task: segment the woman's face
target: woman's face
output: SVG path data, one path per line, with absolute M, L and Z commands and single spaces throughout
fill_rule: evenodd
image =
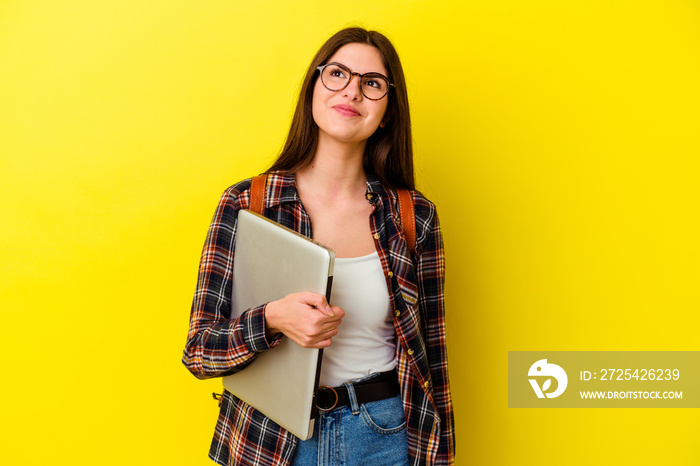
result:
M 382 121 L 387 108 L 388 96 L 378 100 L 371 100 L 364 97 L 361 91 L 359 78 L 355 75 L 346 88 L 339 91 L 331 91 L 326 88 L 319 77 L 315 84 L 313 95 L 313 118 L 319 128 L 319 143 L 323 142 L 324 138 L 329 138 L 340 142 L 357 143 L 366 141 L 376 130 Z M 387 72 L 384 66 L 381 54 L 375 47 L 361 43 L 351 43 L 345 45 L 336 51 L 326 63 L 336 62 L 344 65 L 353 72 L 362 74 L 374 72 L 387 76 Z

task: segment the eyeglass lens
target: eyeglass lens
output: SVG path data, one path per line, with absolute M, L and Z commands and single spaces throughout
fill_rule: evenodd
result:
M 347 86 L 352 76 L 350 70 L 344 67 L 334 64 L 329 64 L 323 68 L 322 77 L 323 84 L 330 90 L 335 91 L 341 90 Z M 361 87 L 363 95 L 368 98 L 375 100 L 380 99 L 387 94 L 389 87 L 388 81 L 382 76 L 378 74 L 369 73 L 361 77 Z

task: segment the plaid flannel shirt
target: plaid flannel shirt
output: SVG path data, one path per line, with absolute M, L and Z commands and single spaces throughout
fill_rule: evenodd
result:
M 448 375 L 444 314 L 444 253 L 440 228 L 435 206 L 416 192 L 411 192 L 415 204 L 416 224 L 416 244 L 413 260 L 403 237 L 396 192 L 387 188 L 368 175 L 366 196 L 373 207 L 370 223 L 389 292 L 397 338 L 396 362 L 407 425 L 409 457 L 412 465 L 452 465 L 454 458 L 454 422 Z M 231 285 L 237 212 L 250 206 L 250 179 L 240 182 L 227 189 L 221 197 L 208 232 L 201 259 L 197 285 L 191 311 L 188 339 L 183 355 L 183 363 L 198 379 L 221 377 L 238 371 L 254 360 L 257 354 L 279 344 L 280 335 L 269 341 L 265 335 L 264 304 L 248 310 L 236 319 L 230 319 Z M 229 392 L 224 392 L 209 458 L 222 465 L 288 465 L 293 459 L 298 439 Z M 311 222 L 302 205 L 296 189 L 294 176 L 273 173 L 269 176 L 263 211 L 265 216 L 308 237 L 312 237 Z

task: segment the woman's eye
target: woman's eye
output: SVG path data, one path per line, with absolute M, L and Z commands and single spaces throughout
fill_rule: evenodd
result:
M 330 76 L 337 78 L 344 78 L 345 76 L 342 70 L 337 68 L 336 69 L 332 69 L 330 72 Z
M 374 79 L 370 78 L 370 79 L 365 80 L 364 84 L 369 87 L 375 88 L 380 90 L 384 88 L 383 81 L 378 79 Z

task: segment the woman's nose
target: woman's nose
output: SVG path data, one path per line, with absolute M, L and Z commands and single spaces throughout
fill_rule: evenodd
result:
M 356 75 L 352 75 L 348 84 L 344 89 L 344 93 L 353 100 L 361 100 L 363 96 L 361 86 L 361 78 Z

